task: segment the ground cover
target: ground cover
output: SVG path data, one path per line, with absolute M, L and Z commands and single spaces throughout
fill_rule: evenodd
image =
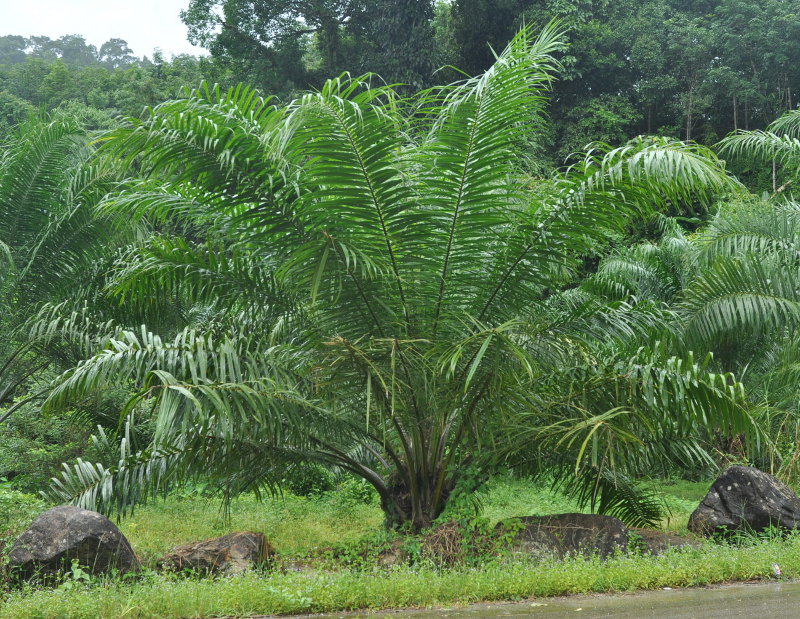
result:
M 120 524 L 147 568 L 141 576 L 125 579 L 92 579 L 78 571 L 57 588 L 7 588 L 0 597 L 0 617 L 212 617 L 410 607 L 468 603 L 483 600 L 512 600 L 577 593 L 692 586 L 731 581 L 776 577 L 773 564 L 779 564 L 783 578 L 800 577 L 800 541 L 799 537 L 746 539 L 734 546 L 709 543 L 700 548 L 670 550 L 665 556 L 621 555 L 604 562 L 584 558 L 538 561 L 507 556 L 483 557 L 480 562 L 444 568 L 420 555 L 412 565 L 380 566 L 374 556 L 358 551 L 368 545 L 385 543 L 389 534 L 382 529 L 382 514 L 373 497 L 348 484 L 336 491 L 314 497 L 300 497 L 289 494 L 260 503 L 250 496 L 235 502 L 227 519 L 217 504 L 200 496 L 184 495 L 142 508 Z M 223 534 L 235 530 L 264 531 L 277 549 L 277 559 L 272 571 L 233 577 L 204 578 L 199 576 L 161 574 L 153 569 L 158 556 L 176 544 Z M 481 498 L 481 516 L 489 524 L 513 516 L 556 513 L 577 509 L 568 498 L 524 481 L 501 478 L 492 481 Z M 690 512 L 707 489 L 708 482 L 658 482 L 671 513 L 662 525 L 681 533 Z M 32 502 L 12 526 L 19 527 L 35 515 Z

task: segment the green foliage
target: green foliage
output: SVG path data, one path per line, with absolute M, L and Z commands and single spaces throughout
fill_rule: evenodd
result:
M 629 100 L 618 95 L 613 96 L 604 94 L 598 97 L 579 104 L 569 110 L 564 119 L 559 156 L 559 161 L 564 161 L 573 153 L 585 150 L 590 142 L 598 142 L 608 144 L 624 144 L 640 121 L 639 113 Z
M 73 99 L 115 114 L 135 115 L 201 81 L 250 84 L 288 100 L 308 88 L 320 88 L 329 74 L 376 72 L 388 83 L 412 84 L 404 93 L 433 84 L 434 71 L 449 80 L 460 74 L 450 67 L 474 76 L 486 70 L 523 24 L 541 27 L 553 18 L 563 19 L 570 38 L 569 50 L 559 55 L 565 70 L 556 86 L 552 110 L 554 164 L 593 141 L 618 145 L 639 134 L 657 134 L 712 143 L 733 130 L 762 128 L 797 104 L 800 19 L 791 0 L 719 0 L 697 3 L 676 3 L 665 0 L 584 2 L 579 0 L 277 0 L 193 0 L 181 14 L 189 39 L 210 49 L 211 58 L 176 57 L 167 62 L 157 51 L 151 59 L 134 57 L 124 40 L 110 38 L 97 49 L 75 34 L 57 38 L 0 36 L 0 97 L 11 96 L 35 107 L 55 107 Z M 771 186 L 771 174 L 763 175 L 753 166 L 741 165 L 742 180 L 759 189 Z
M 0 478 L 6 479 L 14 488 L 31 493 L 35 493 L 45 486 L 51 477 L 58 473 L 62 463 L 85 453 L 92 427 L 68 414 L 61 417 L 43 417 L 35 407 L 27 406 L 19 410 L 4 423 L 0 425 Z
M 0 245 L 4 250 L 2 269 L 0 273 L 0 326 L 3 336 L 0 346 L 0 403 L 8 407 L 0 416 L 1 424 L 19 407 L 41 396 L 49 378 L 81 359 L 86 350 L 86 340 L 76 342 L 75 327 L 87 312 L 85 303 L 97 299 L 99 275 L 112 261 L 117 248 L 134 237 L 137 228 L 112 216 L 97 213 L 93 207 L 119 180 L 118 169 L 108 162 L 88 162 L 94 150 L 88 143 L 88 136 L 78 119 L 70 117 L 65 110 L 50 120 L 32 118 L 20 126 L 6 142 L 0 162 Z M 62 312 L 64 330 L 57 333 L 41 323 L 49 304 Z M 14 397 L 27 394 L 12 404 Z
M 287 470 L 284 477 L 281 481 L 281 485 L 294 494 L 298 496 L 308 497 L 318 495 L 333 490 L 336 486 L 334 476 L 330 471 L 315 463 L 298 463 L 298 465 Z
M 69 368 L 47 400 L 49 412 L 78 408 L 103 422 L 93 447 L 102 462 L 77 461 L 53 487 L 54 497 L 122 511 L 183 482 L 212 483 L 225 498 L 246 491 L 323 490 L 329 483 L 291 474 L 311 464 L 356 475 L 374 488 L 390 521 L 423 529 L 450 507 L 460 514 L 498 463 L 557 479 L 581 505 L 642 523 L 658 518 L 658 508 L 632 479 L 646 471 L 709 471 L 721 441 L 744 437 L 742 457 L 772 458 L 790 448 L 791 418 L 780 415 L 793 393 L 775 358 L 790 366 L 783 340 L 797 325 L 793 205 L 768 215 L 723 212 L 691 239 L 680 225 L 695 227 L 716 195 L 742 192 L 710 150 L 668 138 L 625 138 L 639 126 L 713 139 L 728 121 L 711 120 L 733 91 L 734 125 L 744 96 L 744 125 L 791 104 L 792 46 L 776 40 L 795 27 L 791 15 L 776 29 L 752 26 L 781 52 L 767 62 L 783 71 L 776 101 L 766 95 L 769 79 L 758 81 L 728 55 L 733 28 L 752 8 L 746 0 L 709 6 L 722 28 L 715 33 L 691 6 L 669 13 L 663 3 L 649 2 L 633 13 L 627 3 L 517 2 L 460 2 L 437 9 L 435 40 L 430 2 L 404 3 L 402 13 L 378 2 L 273 3 L 193 1 L 183 19 L 234 70 L 281 72 L 287 91 L 297 88 L 289 68 L 305 80 L 368 60 L 415 85 L 426 81 L 428 45 L 454 36 L 465 54 L 468 20 L 492 13 L 500 42 L 523 15 L 560 14 L 574 41 L 567 53 L 559 26 L 548 26 L 537 40 L 526 27 L 500 55 L 486 50 L 486 74 L 415 94 L 345 74 L 281 106 L 250 89 L 203 88 L 157 106 L 106 134 L 99 157 L 85 129 L 115 127 L 84 101 L 138 113 L 178 84 L 215 68 L 187 59 L 133 63 L 123 41 L 111 40 L 98 54 L 77 37 L 31 39 L 23 59 L 19 40 L 3 38 L 10 106 L 26 99 L 58 107 L 52 122 L 30 121 L 11 137 L 0 164 L 0 217 L 4 217 L 2 279 L 7 338 L 1 402 L 25 392 L 45 366 Z M 618 146 L 595 146 L 533 192 L 520 173 L 526 152 L 552 138 L 542 136 L 545 96 L 559 70 L 564 77 L 554 111 L 560 148 L 571 150 L 594 137 Z M 767 158 L 790 175 L 796 170 L 796 112 L 763 130 L 739 133 L 722 142 L 725 155 Z M 116 416 L 84 400 L 111 384 L 132 397 Z M 651 235 L 654 221 L 662 240 L 625 249 L 627 234 Z M 675 75 L 644 64 L 662 56 L 675 61 Z M 365 47 L 360 59 L 353 49 L 382 35 L 393 45 Z M 256 46 L 267 63 L 255 68 L 243 50 Z M 744 375 L 755 389 L 749 401 L 731 371 Z M 772 428 L 777 441 L 765 440 L 757 424 Z M 396 33 L 414 34 L 401 46 Z
M 621 147 L 591 151 L 531 202 L 514 156 L 536 129 L 561 44 L 557 26 L 548 26 L 537 39 L 524 28 L 485 75 L 421 93 L 401 106 L 393 88 L 343 76 L 285 106 L 274 106 L 247 90 L 201 89 L 185 99 L 166 103 L 109 135 L 105 152 L 139 168 L 147 177 L 106 198 L 101 212 L 131 214 L 210 239 L 155 239 L 136 248 L 122 262 L 109 287 L 133 306 L 167 307 L 177 299 L 206 308 L 213 318 L 208 329 L 187 329 L 169 338 L 148 330 L 123 330 L 99 353 L 63 375 L 46 406 L 59 409 L 97 389 L 129 380 L 137 392 L 128 407 L 152 398 L 157 427 L 150 446 L 135 445 L 132 417 L 117 449 L 102 435 L 97 445 L 112 456 L 101 465 L 78 461 L 51 488 L 58 500 L 123 512 L 183 479 L 207 479 L 225 496 L 259 488 L 275 492 L 286 467 L 311 460 L 361 476 L 376 489 L 390 523 L 423 529 L 439 516 L 472 467 L 484 477 L 500 458 L 523 464 L 538 475 L 555 469 L 572 481 L 584 503 L 642 523 L 657 517 L 652 509 L 636 512 L 629 484 L 600 482 L 616 471 L 641 472 L 658 460 L 709 461 L 698 436 L 711 431 L 754 433 L 735 381 L 692 360 L 647 353 L 633 355 L 640 337 L 661 325 L 666 314 L 656 306 L 598 302 L 570 291 L 587 253 L 598 252 L 632 220 L 670 204 L 705 202 L 715 193 L 739 188 L 708 149 L 667 139 L 637 139 Z
M 0 63 L 0 131 L 5 134 L 16 124 L 25 120 L 29 114 L 29 110 L 52 109 L 77 103 L 104 112 L 109 119 L 121 114 L 140 115 L 145 107 L 179 94 L 185 87 L 196 84 L 203 78 L 224 79 L 224 74 L 206 60 L 187 56 L 178 56 L 167 62 L 157 53 L 152 60 L 132 57 L 125 41 L 111 38 L 98 52 L 89 45 L 89 58 L 81 60 L 59 53 L 48 54 L 33 46 L 23 47 L 23 56 L 12 63 Z
M 9 489 L 7 483 L 0 478 L 0 567 L 4 563 L 3 550 L 7 551 L 13 541 L 46 508 L 46 503 L 37 497 L 14 490 Z

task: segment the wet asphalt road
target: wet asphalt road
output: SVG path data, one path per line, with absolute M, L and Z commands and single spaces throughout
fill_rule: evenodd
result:
M 410 619 L 437 619 L 441 618 L 466 619 L 511 617 L 522 618 L 562 619 L 568 617 L 584 619 L 645 619 L 654 618 L 677 619 L 735 618 L 762 619 L 800 619 L 800 582 L 766 583 L 729 585 L 717 587 L 651 591 L 627 594 L 612 594 L 543 599 L 511 604 L 485 604 L 462 608 L 449 608 L 409 611 L 386 611 L 315 615 L 319 618 Z

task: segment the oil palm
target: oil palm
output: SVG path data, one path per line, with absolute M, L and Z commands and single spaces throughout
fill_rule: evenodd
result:
M 27 388 L 30 378 L 53 363 L 59 372 L 80 360 L 86 350 L 77 350 L 65 339 L 31 327 L 45 304 L 60 305 L 64 313 L 78 312 L 99 288 L 96 284 L 102 266 L 110 264 L 117 247 L 134 237 L 130 229 L 117 225 L 114 216 L 98 214 L 93 208 L 120 178 L 110 161 L 90 161 L 93 150 L 89 136 L 77 119 L 61 116 L 53 119 L 33 118 L 19 126 L 6 138 L 0 158 L 0 311 L 0 333 L 0 405 L 5 405 Z M 0 416 L 0 420 L 7 418 L 13 407 Z
M 800 168 L 800 110 L 792 110 L 772 122 L 765 130 L 739 131 L 728 136 L 720 142 L 721 152 L 734 156 L 747 156 L 759 158 L 766 161 L 772 160 L 783 165 L 795 176 Z
M 549 26 L 537 39 L 523 29 L 485 75 L 402 100 L 391 87 L 371 85 L 372 77 L 341 77 L 281 108 L 242 88 L 225 93 L 206 88 L 153 109 L 147 118 L 109 136 L 106 153 L 138 165 L 146 178 L 106 202 L 105 209 L 156 222 L 181 220 L 203 239 L 154 238 L 122 261 L 109 288 L 130 304 L 157 306 L 164 299 L 182 297 L 208 308 L 208 329 L 186 331 L 169 340 L 143 329 L 123 332 L 106 349 L 66 374 L 48 402 L 52 408 L 116 380 L 129 381 L 139 389 L 130 406 L 150 402 L 157 412 L 156 436 L 146 448 L 97 439 L 115 460 L 107 467 L 78 461 L 52 487 L 57 498 L 121 512 L 177 480 L 198 477 L 214 480 L 224 495 L 273 487 L 287 466 L 313 460 L 362 476 L 375 487 L 390 523 L 422 528 L 439 516 L 451 500 L 502 459 L 539 471 L 559 469 L 573 488 L 595 489 L 581 496 L 637 521 L 649 518 L 621 497 L 620 473 L 638 458 L 669 423 L 641 424 L 649 415 L 674 416 L 685 429 L 702 423 L 740 428 L 748 422 L 734 383 L 695 364 L 640 355 L 626 364 L 596 364 L 599 338 L 623 350 L 664 317 L 657 309 L 583 300 L 568 292 L 583 258 L 638 214 L 651 212 L 667 200 L 699 198 L 736 187 L 709 150 L 663 139 L 640 139 L 620 148 L 595 152 L 553 182 L 552 191 L 532 200 L 514 164 L 537 121 L 562 43 L 558 29 Z M 574 386 L 595 375 L 591 394 Z M 632 389 L 630 399 L 615 398 L 624 384 Z
M 800 299 L 797 292 L 798 244 L 800 237 L 800 208 L 795 200 L 778 193 L 766 202 L 750 201 L 722 210 L 698 237 L 696 245 L 703 267 L 686 291 L 684 304 L 688 322 L 688 336 L 711 347 L 722 346 L 735 350 L 748 342 L 747 334 L 752 338 L 773 337 L 796 325 Z M 792 111 L 773 122 L 766 130 L 740 131 L 725 138 L 719 145 L 722 153 L 732 157 L 747 156 L 780 161 L 791 175 L 800 172 L 800 113 Z

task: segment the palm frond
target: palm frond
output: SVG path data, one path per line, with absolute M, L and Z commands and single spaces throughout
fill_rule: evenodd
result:
M 730 135 L 722 140 L 718 146 L 722 154 L 736 157 L 753 156 L 766 160 L 773 159 L 782 164 L 789 164 L 796 165 L 800 160 L 800 111 L 792 110 L 780 117 L 768 126 L 766 130 L 739 131 Z
M 741 338 L 746 334 L 763 334 L 784 329 L 797 323 L 800 313 L 797 283 L 797 265 L 788 265 L 780 259 L 765 259 L 756 255 L 746 255 L 742 257 L 720 259 L 698 275 L 684 293 L 683 309 L 686 314 L 686 333 L 691 340 L 709 346 L 722 340 L 733 341 Z

